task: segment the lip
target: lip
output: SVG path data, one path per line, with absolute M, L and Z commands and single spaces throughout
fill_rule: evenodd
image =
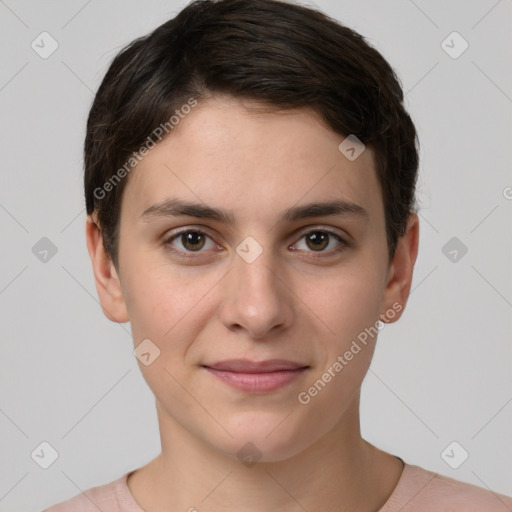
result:
M 274 391 L 290 383 L 304 373 L 310 366 L 283 359 L 277 359 L 262 361 L 254 361 L 239 359 L 234 359 L 203 366 L 208 372 L 230 386 L 249 393 L 262 393 Z
M 203 365 L 209 368 L 240 373 L 266 373 L 287 370 L 296 370 L 300 368 L 305 368 L 307 365 L 283 359 L 275 359 L 259 361 L 253 361 L 245 359 L 232 359 L 205 365 Z

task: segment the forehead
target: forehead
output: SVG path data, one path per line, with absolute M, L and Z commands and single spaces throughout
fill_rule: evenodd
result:
M 172 196 L 238 211 L 238 215 L 252 218 L 256 212 L 260 217 L 271 216 L 293 204 L 318 200 L 341 199 L 359 204 L 372 215 L 383 214 L 382 201 L 374 166 L 374 158 L 371 148 L 367 148 L 352 162 L 338 148 L 345 137 L 332 131 L 315 113 L 308 109 L 273 111 L 263 105 L 228 97 L 220 97 L 201 102 L 188 114 L 182 117 L 170 134 L 145 156 L 131 173 L 123 198 L 123 208 L 140 216 L 145 209 Z

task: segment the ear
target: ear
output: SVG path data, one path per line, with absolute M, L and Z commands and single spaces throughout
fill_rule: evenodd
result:
M 95 215 L 87 217 L 86 224 L 86 238 L 88 250 L 92 263 L 96 286 L 97 291 L 103 312 L 107 318 L 114 322 L 121 323 L 128 322 L 129 318 L 118 275 L 110 256 L 106 252 L 104 247 L 100 229 Z
M 405 308 L 410 292 L 414 267 L 417 258 L 419 238 L 419 220 L 417 214 L 410 214 L 404 235 L 399 238 L 394 256 L 388 271 L 387 281 L 383 299 L 383 308 L 380 316 L 380 320 L 385 323 L 392 323 L 399 319 Z

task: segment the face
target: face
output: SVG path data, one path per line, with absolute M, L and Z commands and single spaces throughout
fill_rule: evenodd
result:
M 150 364 L 138 364 L 156 399 L 161 423 L 183 429 L 215 449 L 234 456 L 249 441 L 261 451 L 264 460 L 282 460 L 297 454 L 345 423 L 354 425 L 356 410 L 353 406 L 373 355 L 379 316 L 393 310 L 393 322 L 404 305 L 403 284 L 394 283 L 400 268 L 388 262 L 383 203 L 370 147 L 352 162 L 337 149 L 344 137 L 332 131 L 307 109 L 275 113 L 250 110 L 237 98 L 217 98 L 199 103 L 162 142 L 150 151 L 131 174 L 124 193 L 121 211 L 118 273 L 112 272 L 119 285 L 119 294 L 99 291 L 105 310 L 116 311 L 118 321 L 130 320 L 136 348 L 145 339 Z M 235 359 L 256 364 L 245 366 L 241 363 L 220 364 Z M 256 363 L 281 359 L 266 367 Z

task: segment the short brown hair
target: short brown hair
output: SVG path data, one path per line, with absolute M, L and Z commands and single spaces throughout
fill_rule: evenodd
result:
M 122 195 L 127 179 L 112 180 L 117 170 L 126 169 L 116 177 L 124 177 L 129 170 L 126 164 L 157 128 L 167 122 L 174 112 L 193 98 L 197 101 L 218 94 L 253 99 L 277 109 L 311 108 L 336 132 L 345 136 L 352 134 L 374 149 L 377 174 L 383 195 L 389 260 L 394 255 L 398 238 L 404 234 L 410 213 L 415 211 L 415 191 L 418 168 L 418 145 L 415 127 L 403 104 L 403 92 L 398 78 L 384 57 L 356 32 L 312 8 L 279 0 L 196 0 L 183 9 L 180 13 L 145 36 L 132 41 L 113 60 L 97 92 L 89 114 L 84 149 L 84 180 L 87 215 L 96 212 L 106 250 L 118 269 L 119 222 Z

